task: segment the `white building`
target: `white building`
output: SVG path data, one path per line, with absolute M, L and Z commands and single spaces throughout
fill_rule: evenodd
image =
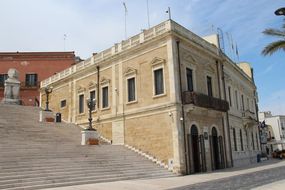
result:
M 269 111 L 265 112 L 260 112 L 259 114 L 259 118 L 260 122 L 263 122 L 264 121 L 268 128 L 267 131 L 267 140 L 268 140 L 267 144 L 271 152 L 277 149 L 281 150 L 284 149 L 285 149 L 285 115 L 279 115 L 273 116 L 271 112 Z

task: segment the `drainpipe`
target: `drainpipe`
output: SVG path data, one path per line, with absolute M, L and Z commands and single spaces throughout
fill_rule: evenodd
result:
M 260 151 L 263 152 L 263 148 L 261 142 L 261 131 L 259 121 L 259 115 L 258 117 L 259 110 L 257 100 L 256 94 L 257 95 L 256 91 L 255 89 L 253 93 L 254 97 L 255 109 L 256 119 L 258 123 L 258 127 L 259 143 Z M 253 68 L 251 68 L 251 78 L 254 85 L 255 85 L 254 75 Z
M 99 85 L 100 81 L 99 82 L 100 76 L 100 69 L 99 64 L 96 68 L 97 70 L 97 108 L 99 111 L 100 103 L 100 98 L 99 100 L 100 96 L 99 97 L 100 94 L 100 89 Z
M 186 141 L 187 141 L 186 133 L 185 120 L 184 112 L 183 97 L 182 83 L 181 70 L 180 52 L 180 45 L 179 47 L 180 42 L 178 40 L 176 41 L 177 49 L 178 61 L 179 71 L 178 69 L 179 75 L 179 84 L 180 94 L 181 102 L 182 118 L 181 116 L 182 122 L 184 141 L 184 148 L 185 160 L 186 174 L 189 174 L 188 169 L 188 150 L 186 145 L 187 145 Z
M 218 80 L 219 97 L 221 100 L 221 90 L 220 75 L 219 63 L 216 59 L 216 65 Z M 225 134 L 225 125 L 224 120 L 222 120 L 223 130 L 223 136 L 224 134 L 223 143 L 223 147 L 225 147 L 223 155 L 225 156 L 225 160 L 227 161 L 227 153 L 226 149 Z M 225 88 L 224 89 L 224 96 L 226 100 Z M 222 79 L 223 81 L 224 77 L 223 73 L 221 73 L 222 75 Z
M 228 130 L 227 129 L 228 135 L 229 147 L 230 151 L 231 167 L 233 167 L 233 162 L 232 149 L 230 137 L 230 131 L 229 116 L 228 111 L 226 111 L 226 118 L 227 122 Z M 226 88 L 225 84 L 224 71 L 224 66 L 223 64 L 221 65 L 222 69 L 222 78 L 224 93 L 224 99 L 226 99 Z

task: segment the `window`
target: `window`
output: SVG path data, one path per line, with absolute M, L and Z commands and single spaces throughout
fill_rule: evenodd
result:
M 131 102 L 136 100 L 135 87 L 135 77 L 127 79 L 128 97 L 128 102 Z
M 252 110 L 250 109 L 249 98 L 247 98 L 247 99 L 247 110 Z
M 236 133 L 235 128 L 233 128 L 233 132 L 234 146 L 234 150 L 237 151 L 237 146 L 236 137 Z
M 238 99 L 238 93 L 236 89 L 235 91 L 235 98 L 236 108 L 239 109 L 239 105 L 237 104 L 239 104 Z
M 257 151 L 259 149 L 258 136 L 257 132 L 256 134 L 256 139 Z
M 254 151 L 255 149 L 254 136 L 252 131 L 252 145 Z
M 26 86 L 31 87 L 37 86 L 38 79 L 37 74 L 26 74 Z
M 84 94 L 80 94 L 82 95 L 79 95 L 79 114 L 82 113 L 84 113 Z
M 229 105 L 232 106 L 231 92 L 231 88 L 232 87 L 228 86 L 228 91 L 229 101 Z
M 240 139 L 241 147 L 241 151 L 244 151 L 243 142 L 242 130 L 240 128 Z
M 8 77 L 8 74 L 0 74 L 0 86 L 4 87 L 5 81 Z
M 186 67 L 187 82 L 187 90 L 191 92 L 193 91 L 193 71 L 191 69 L 187 68 Z
M 242 111 L 246 110 L 245 109 L 244 104 L 244 97 L 245 96 L 241 95 L 242 107 Z
M 90 100 L 92 100 L 92 104 L 93 102 L 91 109 L 91 111 L 94 111 L 95 110 L 96 102 L 95 94 L 95 90 L 91 91 L 90 92 Z
M 160 69 L 154 70 L 154 85 L 155 95 L 159 95 L 164 93 L 164 87 L 163 70 L 161 67 Z
M 207 76 L 207 82 L 208 96 L 212 96 L 211 97 L 213 96 L 212 87 L 212 80 L 210 76 Z
M 62 100 L 60 103 L 60 107 L 62 108 L 66 107 L 66 100 Z
M 109 106 L 108 99 L 108 86 L 104 87 L 102 89 L 102 108 L 107 108 Z

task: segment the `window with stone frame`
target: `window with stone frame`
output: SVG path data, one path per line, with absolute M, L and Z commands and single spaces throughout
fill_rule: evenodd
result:
M 239 105 L 238 96 L 238 92 L 239 91 L 235 90 L 235 100 L 236 108 L 239 109 Z
M 153 71 L 154 73 L 154 91 L 155 95 L 159 95 L 164 94 L 164 83 L 163 68 L 158 68 L 160 69 L 157 69 Z
M 228 92 L 229 102 L 230 108 L 232 105 L 232 101 L 231 92 L 231 88 L 232 87 L 228 86 Z
M 8 80 L 8 74 L 0 74 L 0 87 L 4 87 L 5 81 L 7 78 Z
M 244 151 L 243 139 L 242 130 L 241 128 L 240 130 L 240 139 L 241 147 L 241 151 Z
M 128 102 L 132 102 L 136 100 L 136 84 L 135 77 L 131 77 L 133 78 L 128 78 L 127 81 L 127 88 L 128 98 Z
M 242 93 L 241 97 L 242 107 L 242 111 L 245 111 L 244 99 L 244 95 Z
M 233 134 L 234 146 L 234 150 L 237 151 L 237 146 L 236 135 L 236 131 L 234 127 L 233 130 Z
M 94 90 L 90 91 L 90 100 L 92 100 L 91 112 L 92 110 L 93 112 L 96 108 L 96 92 L 97 91 Z
M 212 78 L 209 76 L 207 76 L 207 84 L 208 96 L 212 97 L 213 95 L 212 82 Z
M 66 107 L 66 100 L 61 100 L 60 105 L 61 109 L 62 108 Z
M 255 145 L 253 131 L 252 133 L 252 147 L 254 151 L 255 149 Z
M 80 94 L 79 97 L 79 114 L 84 113 L 84 94 Z
M 191 92 L 194 90 L 193 85 L 193 70 L 189 68 L 186 68 L 186 72 L 187 84 L 187 90 Z
M 102 108 L 108 108 L 109 107 L 109 103 L 108 90 L 108 86 L 104 86 L 106 87 L 102 87 Z

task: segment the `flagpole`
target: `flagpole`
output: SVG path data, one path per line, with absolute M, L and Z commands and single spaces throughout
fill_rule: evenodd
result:
M 149 11 L 149 5 L 148 0 L 146 0 L 147 6 L 147 12 L 148 24 L 148 28 L 150 28 L 150 24 Z
M 66 39 L 67 35 L 65 33 L 64 36 L 64 40 L 63 38 L 64 42 L 64 52 L 66 49 Z
M 123 4 L 125 11 L 125 39 L 127 39 L 127 8 L 125 2 L 123 2 Z

